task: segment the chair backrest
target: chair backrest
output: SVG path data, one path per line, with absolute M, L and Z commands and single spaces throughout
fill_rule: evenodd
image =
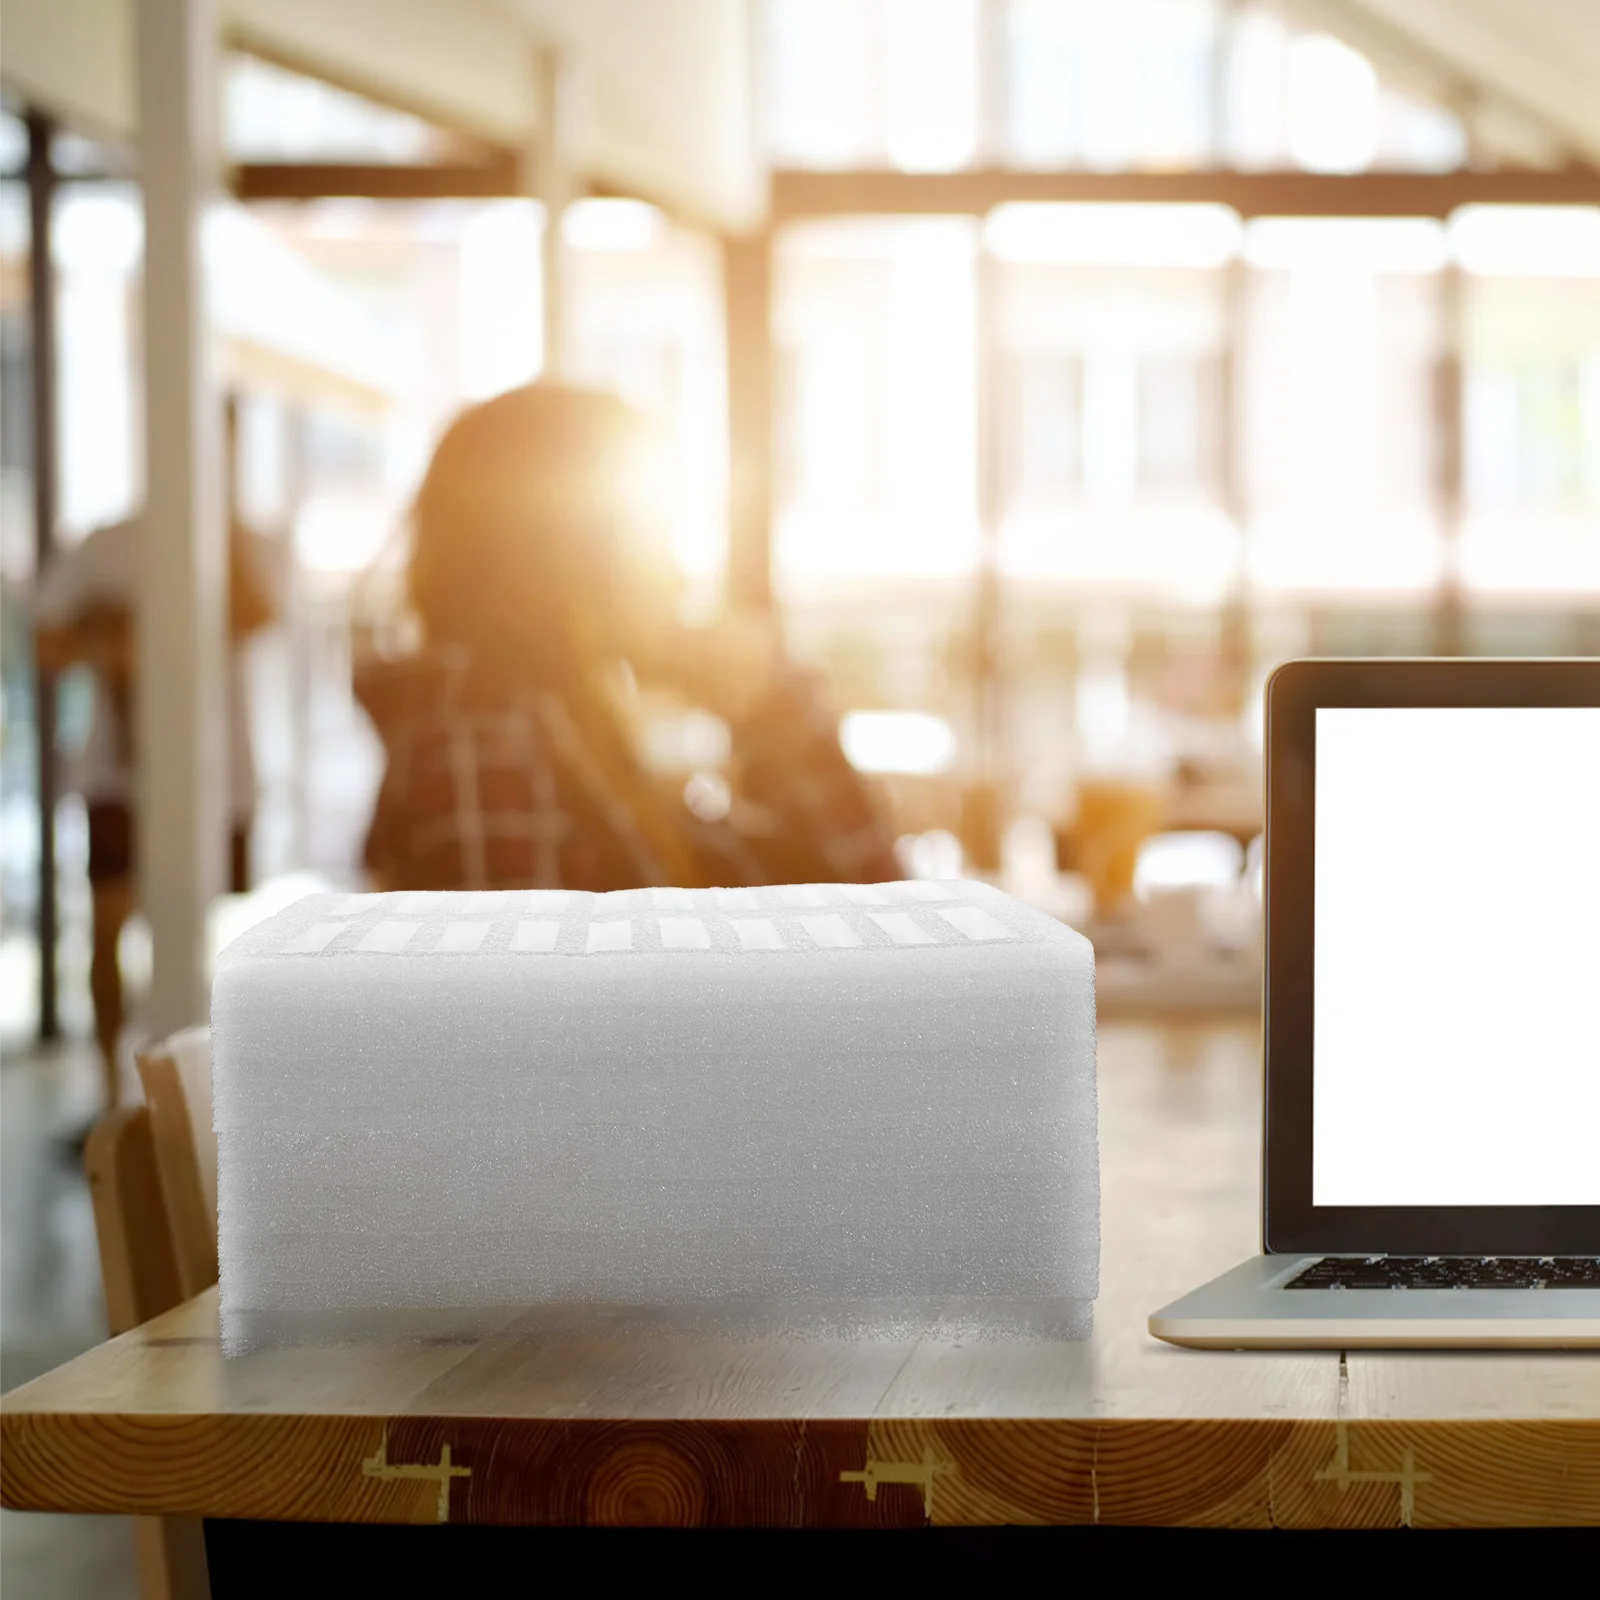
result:
M 109 1332 L 115 1336 L 179 1304 L 183 1298 L 171 1232 L 159 1179 L 151 1115 L 145 1105 L 111 1108 L 93 1126 L 85 1145 L 84 1164 L 90 1190 L 99 1246 Z
M 116 1336 L 180 1304 L 184 1297 L 159 1175 L 152 1115 L 146 1105 L 114 1107 L 99 1118 L 86 1140 L 84 1159 L 97 1232 L 109 1332 Z M 197 1518 L 133 1518 L 139 1587 L 142 1600 L 210 1600 L 201 1523 Z
M 208 1028 L 182 1031 L 138 1054 L 137 1062 L 146 1102 L 160 1190 L 166 1211 L 182 1299 L 191 1297 L 218 1282 L 217 1219 L 217 1146 L 212 1124 L 211 1083 L 211 1042 Z

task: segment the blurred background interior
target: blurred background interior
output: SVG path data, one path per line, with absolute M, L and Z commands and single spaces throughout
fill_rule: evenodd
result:
M 1091 932 L 1108 1012 L 1252 1012 L 1257 1002 L 1262 684 L 1293 654 L 1600 654 L 1600 13 L 1576 0 L 540 0 L 224 0 L 5 0 L 0 54 L 0 493 L 4 682 L 0 751 L 0 1037 L 8 1048 L 7 1105 L 55 1108 L 7 1122 L 7 1163 L 93 1101 L 96 1073 L 37 1075 L 92 1037 L 85 812 L 62 775 L 87 726 L 84 674 L 38 680 L 29 597 L 50 554 L 134 510 L 146 491 L 144 314 L 144 202 L 178 216 L 213 182 L 199 238 L 220 395 L 230 409 L 232 510 L 280 551 L 283 614 L 248 645 L 256 781 L 250 892 L 193 909 L 209 949 L 288 898 L 325 884 L 354 886 L 382 753 L 352 695 L 352 663 L 371 640 L 408 501 L 441 428 L 463 404 L 545 374 L 616 390 L 663 421 L 675 446 L 674 550 L 703 616 L 730 602 L 777 611 L 792 653 L 827 667 L 841 702 L 844 751 L 889 794 L 907 874 L 987 876 Z M 651 765 L 714 811 L 728 735 L 707 713 L 667 705 L 645 731 Z M 140 132 L 138 61 L 191 28 L 194 104 L 215 110 L 215 151 L 183 110 Z M 149 926 L 133 918 L 119 949 L 136 1023 L 151 964 Z

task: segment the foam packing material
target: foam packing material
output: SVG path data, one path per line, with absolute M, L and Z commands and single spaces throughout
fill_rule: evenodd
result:
M 211 1000 L 224 1350 L 352 1338 L 480 1335 L 530 1312 L 622 1318 L 634 1313 L 846 1331 L 1022 1330 L 1081 1338 L 1089 1331 L 1099 1258 L 1093 951 L 1068 927 L 982 883 L 918 881 L 876 885 L 311 896 L 246 932 L 220 956 Z

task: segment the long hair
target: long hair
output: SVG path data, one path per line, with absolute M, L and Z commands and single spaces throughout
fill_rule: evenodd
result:
M 641 474 L 647 470 L 654 439 L 647 421 L 615 395 L 538 382 L 464 410 L 441 438 L 413 505 L 405 594 L 427 644 L 465 644 L 484 665 L 570 691 L 592 662 L 586 662 L 581 619 L 606 601 L 605 587 L 639 518 Z

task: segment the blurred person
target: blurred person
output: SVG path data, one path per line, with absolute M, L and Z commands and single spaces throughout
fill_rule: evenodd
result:
M 121 931 L 137 904 L 137 760 L 134 710 L 137 673 L 133 614 L 137 588 L 138 521 L 128 520 L 96 529 L 77 543 L 59 548 L 44 572 L 34 598 L 35 646 L 41 670 L 57 674 L 79 666 L 88 667 L 93 681 L 92 713 L 85 743 L 68 763 L 67 787 L 81 794 L 86 809 L 92 916 L 90 985 L 108 1109 L 119 1101 L 118 1048 L 126 1012 L 117 950 Z M 228 766 L 230 837 L 230 888 L 237 894 L 248 888 L 248 841 L 255 799 L 242 648 L 246 639 L 275 618 L 265 541 L 236 523 L 230 533 L 229 569 Z
M 355 687 L 384 743 L 388 763 L 365 845 L 365 863 L 378 889 L 562 887 L 585 890 L 801 881 L 881 881 L 899 877 L 890 830 L 871 789 L 844 758 L 820 679 L 787 663 L 766 618 L 733 615 L 711 628 L 689 629 L 677 622 L 676 572 L 650 501 L 649 470 L 657 441 L 642 417 L 614 395 L 536 383 L 467 409 L 441 438 L 413 507 L 406 586 L 421 645 L 409 655 L 363 663 Z M 629 726 L 629 683 L 664 689 L 724 719 L 733 743 L 731 801 L 720 818 L 660 786 L 638 757 Z

